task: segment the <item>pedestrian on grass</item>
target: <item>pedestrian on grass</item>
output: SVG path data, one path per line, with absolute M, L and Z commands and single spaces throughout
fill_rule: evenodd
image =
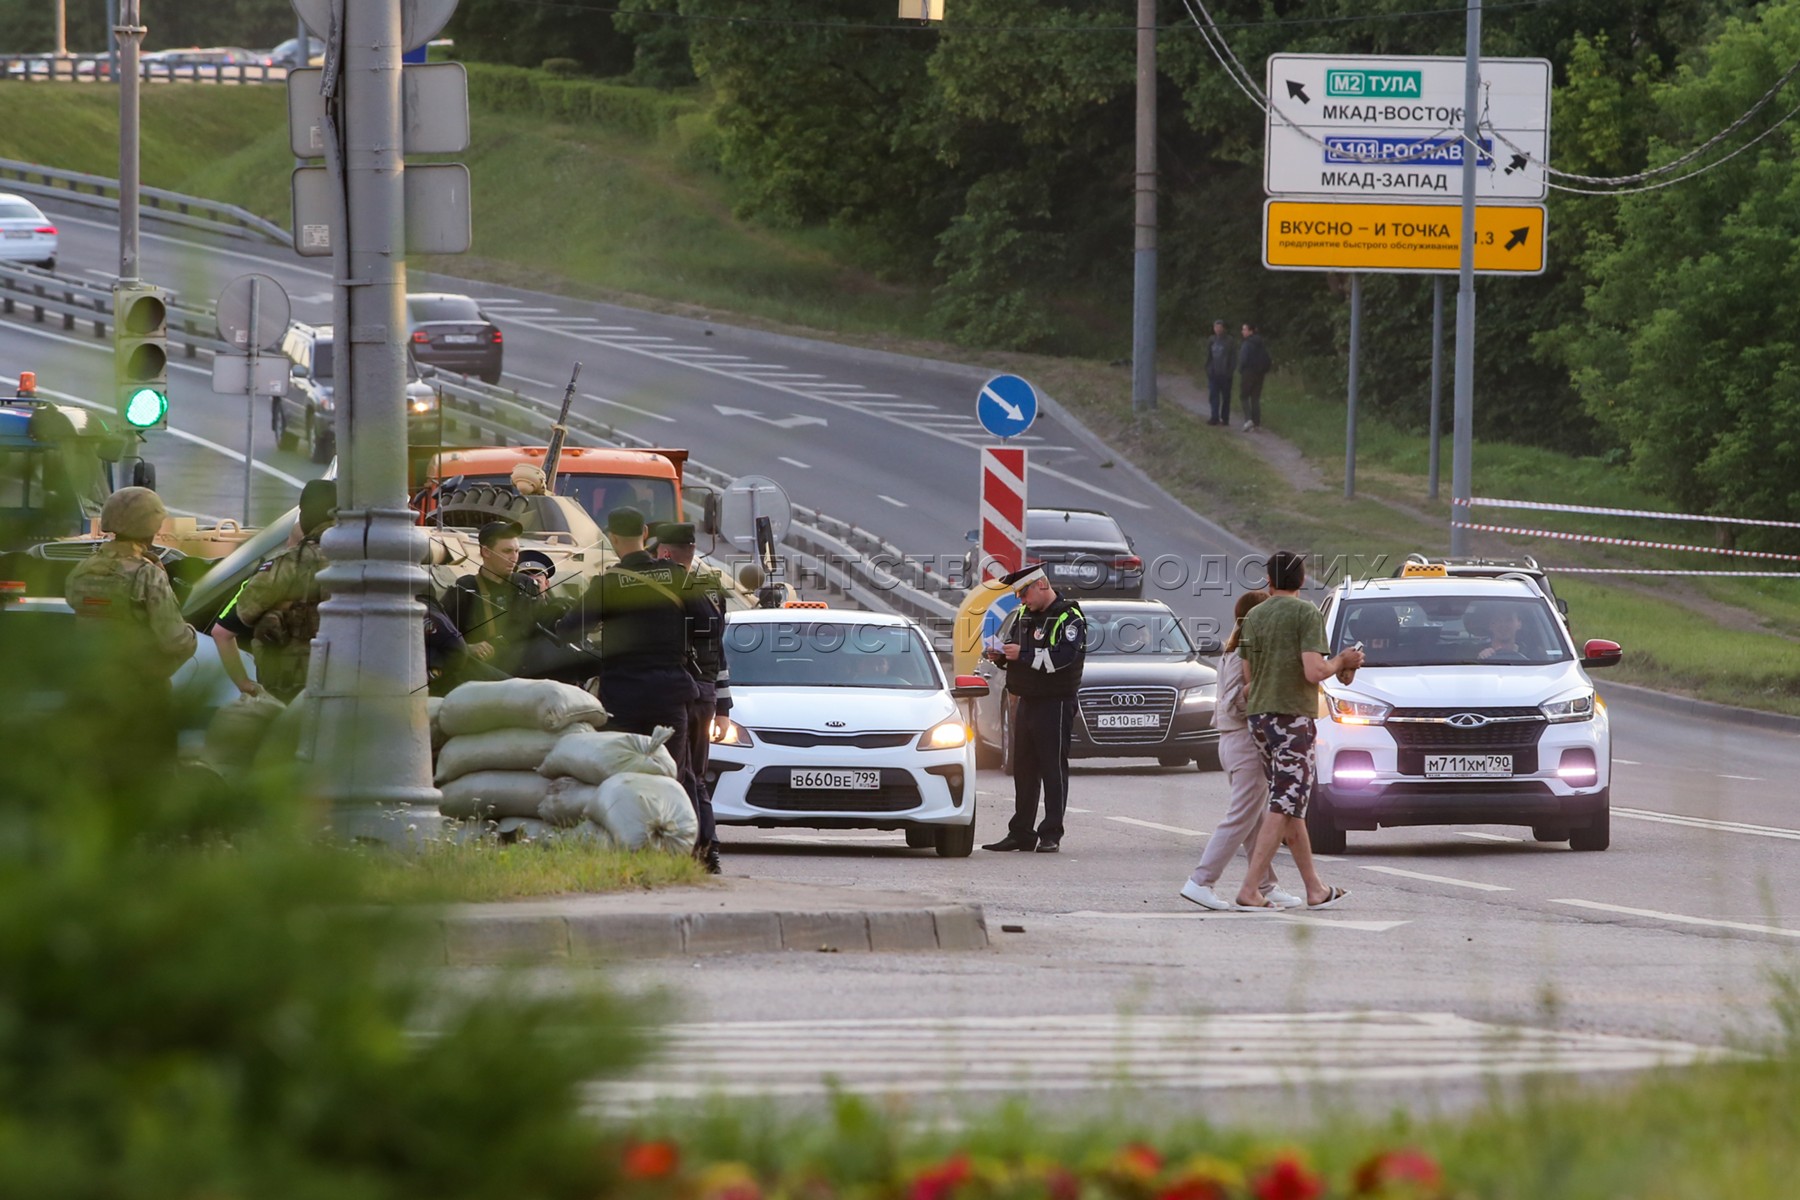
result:
M 1268 816 L 1259 829 L 1245 880 L 1236 897 L 1240 910 L 1273 910 L 1279 906 L 1257 890 L 1280 845 L 1287 844 L 1305 886 L 1306 905 L 1313 909 L 1332 907 L 1350 894 L 1347 889 L 1323 884 L 1315 869 L 1305 817 L 1316 774 L 1314 721 L 1318 706 L 1318 684 L 1336 673 L 1346 680 L 1363 663 L 1363 652 L 1351 646 L 1330 658 L 1321 611 L 1297 595 L 1306 580 L 1303 556 L 1278 549 L 1269 559 L 1269 598 L 1249 611 L 1238 630 L 1246 692 L 1245 710 L 1268 780 Z
M 1228 335 L 1226 321 L 1220 317 L 1213 322 L 1213 332 L 1207 347 L 1206 373 L 1209 392 L 1209 426 L 1229 425 L 1232 381 L 1237 369 L 1237 346 Z
M 1212 911 L 1231 911 L 1236 905 L 1213 890 L 1232 857 L 1241 849 L 1247 861 L 1251 855 L 1250 845 L 1260 828 L 1269 800 L 1268 779 L 1254 738 L 1249 731 L 1245 707 L 1245 685 L 1240 648 L 1244 618 L 1269 595 L 1259 589 L 1241 594 L 1235 606 L 1236 623 L 1219 661 L 1215 725 L 1220 731 L 1218 754 L 1229 784 L 1228 811 L 1208 838 L 1200 863 L 1180 891 L 1181 897 Z M 1271 863 L 1256 884 L 1262 898 L 1284 909 L 1303 905 L 1303 899 L 1280 889 Z
M 1246 417 L 1243 428 L 1247 431 L 1260 430 L 1261 416 L 1260 405 L 1264 380 L 1273 367 L 1272 359 L 1255 323 L 1245 322 L 1242 327 L 1242 342 L 1238 352 L 1241 395 Z
M 1086 648 L 1086 621 L 1077 603 L 1058 597 L 1041 566 L 1030 566 L 1006 575 L 1004 581 L 1020 598 L 1021 604 L 1006 644 L 988 653 L 991 660 L 1006 665 L 1006 690 L 1018 697 L 1011 728 L 1016 809 L 1005 837 L 982 848 L 991 851 L 1058 852 L 1063 835 L 1069 777 L 1068 754 Z M 1043 819 L 1035 829 L 1040 788 L 1043 796 Z

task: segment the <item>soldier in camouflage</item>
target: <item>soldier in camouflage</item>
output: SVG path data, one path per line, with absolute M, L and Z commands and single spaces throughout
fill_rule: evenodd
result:
M 335 482 L 314 479 L 303 488 L 296 530 L 299 541 L 260 566 L 220 617 L 212 631 L 225 671 L 246 695 L 261 689 L 288 703 L 305 687 L 311 644 L 319 629 L 318 607 L 325 595 L 317 575 L 328 563 L 318 540 L 332 522 L 337 500 Z M 250 681 L 238 655 L 239 642 L 249 637 L 257 671 L 258 681 Z
M 164 566 L 150 546 L 167 513 L 157 493 L 145 488 L 128 487 L 111 494 L 101 512 L 101 529 L 115 536 L 69 574 L 64 595 L 75 612 L 78 628 L 98 629 L 116 638 L 121 649 L 159 684 L 165 683 L 192 655 L 196 642 L 195 630 L 184 621 Z

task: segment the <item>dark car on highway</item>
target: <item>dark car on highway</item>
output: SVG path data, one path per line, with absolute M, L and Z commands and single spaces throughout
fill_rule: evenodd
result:
M 1213 726 L 1218 672 L 1201 658 L 1220 651 L 1215 639 L 1191 639 L 1174 612 L 1160 601 L 1079 600 L 1088 625 L 1087 653 L 1078 695 L 1078 719 L 1071 734 L 1071 758 L 1152 758 L 1171 768 L 1195 761 L 1202 770 L 1218 769 L 1218 730 Z M 1017 698 L 1003 691 L 1004 669 L 983 659 L 976 671 L 990 682 L 990 691 L 975 702 L 977 751 L 980 762 L 1011 772 L 1011 722 Z M 1009 635 L 1018 610 L 1014 609 L 999 629 L 1002 642 Z
M 443 293 L 409 293 L 406 301 L 411 346 L 415 359 L 420 363 L 476 377 L 489 384 L 498 384 L 502 373 L 503 335 L 472 298 L 462 295 Z
M 1130 538 L 1111 515 L 1097 510 L 1030 508 L 1026 520 L 1026 561 L 1043 564 L 1052 586 L 1078 600 L 1095 597 L 1141 598 L 1144 584 L 1143 564 Z
M 324 465 L 336 454 L 336 366 L 332 328 L 295 322 L 282 337 L 281 349 L 290 362 L 290 380 L 286 394 L 271 401 L 271 423 L 279 449 L 290 452 L 303 444 L 312 462 Z M 430 448 L 443 442 L 439 392 L 422 378 L 417 366 L 409 356 L 404 397 L 409 447 Z

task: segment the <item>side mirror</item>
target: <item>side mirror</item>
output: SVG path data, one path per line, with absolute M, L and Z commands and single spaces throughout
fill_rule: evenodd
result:
M 294 378 L 305 378 L 308 374 L 308 370 L 303 364 L 297 363 L 293 363 L 290 367 L 290 376 Z
M 1603 639 L 1590 639 L 1584 643 L 1580 665 L 1585 668 L 1599 668 L 1615 666 L 1622 660 L 1622 648 L 1618 643 Z
M 965 535 L 965 541 L 972 543 L 978 543 L 980 539 L 980 534 L 978 529 L 971 529 Z
M 720 529 L 721 496 L 717 491 L 711 490 L 691 489 L 701 492 L 701 518 L 698 524 L 698 532 L 717 537 Z
M 1201 657 L 1216 657 L 1223 653 L 1223 644 L 1217 637 L 1202 637 L 1194 638 L 1195 650 L 1196 654 Z
M 974 699 L 989 695 L 990 685 L 982 676 L 969 674 L 971 675 L 956 675 L 951 693 L 954 699 Z

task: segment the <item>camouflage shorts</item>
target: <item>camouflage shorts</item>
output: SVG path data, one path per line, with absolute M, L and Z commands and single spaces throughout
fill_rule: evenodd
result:
M 1286 817 L 1303 818 L 1313 789 L 1315 773 L 1314 741 L 1315 737 L 1314 718 L 1283 714 L 1259 713 L 1248 716 L 1248 722 L 1269 781 L 1269 811 Z

